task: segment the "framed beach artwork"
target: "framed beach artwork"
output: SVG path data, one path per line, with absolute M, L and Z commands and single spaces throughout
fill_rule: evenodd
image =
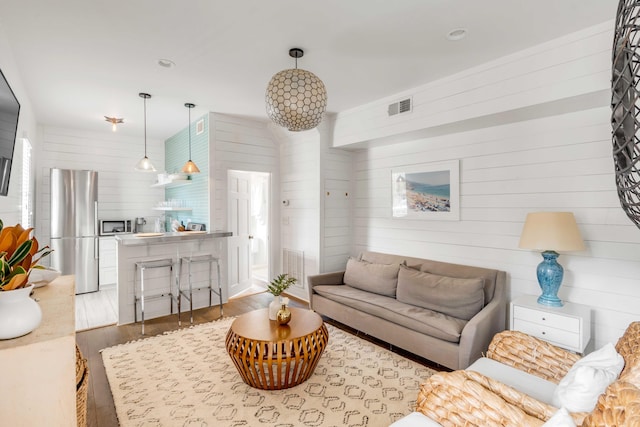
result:
M 459 220 L 459 160 L 438 163 L 432 163 L 396 168 L 392 169 L 392 214 L 393 218 L 420 219 Z

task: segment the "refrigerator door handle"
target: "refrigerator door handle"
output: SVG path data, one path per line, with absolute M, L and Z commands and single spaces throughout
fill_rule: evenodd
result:
M 94 259 L 98 260 L 99 258 L 99 239 L 98 237 L 94 237 Z
M 98 235 L 99 233 L 99 229 L 98 210 L 98 200 L 94 201 L 94 235 Z

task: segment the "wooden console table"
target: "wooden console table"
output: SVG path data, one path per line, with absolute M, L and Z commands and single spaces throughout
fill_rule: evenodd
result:
M 313 311 L 297 308 L 290 308 L 292 315 L 290 323 L 282 326 L 268 319 L 268 309 L 257 310 L 240 316 L 232 323 L 226 338 L 226 348 L 244 382 L 253 387 L 261 389 L 276 390 L 290 388 L 307 380 L 312 374 L 328 342 L 328 331 L 321 317 Z
M 2 388 L 6 398 L 0 399 L 0 424 L 10 426 L 77 426 L 76 412 L 75 331 L 75 285 L 74 276 L 61 276 L 46 286 L 36 289 L 34 295 L 42 310 L 42 322 L 35 330 L 25 336 L 8 340 L 0 340 L 0 366 L 2 366 Z

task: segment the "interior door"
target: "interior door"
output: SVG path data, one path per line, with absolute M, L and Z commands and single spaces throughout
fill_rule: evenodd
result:
M 229 279 L 229 295 L 233 296 L 247 289 L 251 286 L 251 217 L 251 178 L 250 173 L 239 171 L 228 171 L 228 217 L 229 229 L 233 232 L 233 236 L 228 239 Z

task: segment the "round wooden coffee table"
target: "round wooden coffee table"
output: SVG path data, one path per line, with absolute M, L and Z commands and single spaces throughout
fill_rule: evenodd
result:
M 239 373 L 246 384 L 259 389 L 278 390 L 293 387 L 307 380 L 312 374 L 328 342 L 328 331 L 321 317 L 313 311 L 297 308 L 290 308 L 292 315 L 291 321 L 286 325 L 281 326 L 268 318 L 268 308 L 247 313 L 234 320 L 226 336 L 226 348 Z

